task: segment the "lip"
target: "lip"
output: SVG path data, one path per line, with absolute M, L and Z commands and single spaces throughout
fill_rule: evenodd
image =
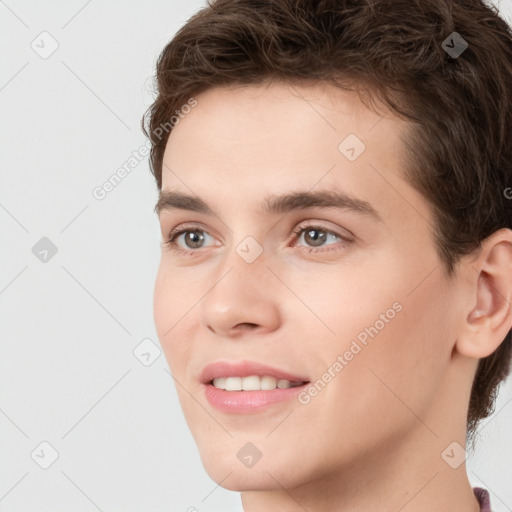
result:
M 202 370 L 199 379 L 202 384 L 209 384 L 214 378 L 234 376 L 239 377 L 246 377 L 254 375 L 259 376 L 271 376 L 277 379 L 284 379 L 293 382 L 301 381 L 302 382 L 309 382 L 308 378 L 290 373 L 284 370 L 280 369 L 261 363 L 250 361 L 231 362 L 223 361 L 219 361 L 208 365 Z
M 219 361 L 206 366 L 201 373 L 200 378 L 202 389 L 207 400 L 212 406 L 224 413 L 244 414 L 260 412 L 275 404 L 289 400 L 297 396 L 309 383 L 309 379 L 265 364 L 250 361 L 234 362 Z M 219 389 L 213 386 L 212 380 L 217 377 L 226 377 L 230 376 L 245 377 L 252 375 L 263 376 L 271 376 L 277 379 L 284 379 L 294 382 L 300 381 L 305 383 L 301 385 L 288 388 L 277 388 L 273 390 L 229 391 Z
M 277 388 L 273 390 L 233 391 L 228 391 L 216 388 L 211 384 L 201 384 L 205 396 L 208 402 L 215 408 L 223 413 L 234 414 L 240 414 L 259 413 L 276 404 L 282 403 L 295 397 L 309 385 L 308 383 L 302 385 L 289 388 Z

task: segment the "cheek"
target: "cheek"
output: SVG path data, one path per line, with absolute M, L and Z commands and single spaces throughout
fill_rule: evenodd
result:
M 354 406 L 354 415 L 362 420 L 369 415 L 378 417 L 381 427 L 388 426 L 388 431 L 398 432 L 416 420 L 415 414 L 422 418 L 427 417 L 439 391 L 439 386 L 448 367 L 452 348 L 452 337 L 449 301 L 443 294 L 443 283 L 432 276 L 431 281 L 426 281 L 412 293 L 408 290 L 390 287 L 387 292 L 382 288 L 378 294 L 369 294 L 368 301 L 381 307 L 366 307 L 364 314 L 360 313 L 357 322 L 342 340 L 344 346 L 350 345 L 350 340 L 357 340 L 361 333 L 367 334 L 366 344 L 358 343 L 362 348 L 344 370 L 344 382 L 339 380 L 339 394 L 344 395 L 341 401 Z M 388 307 L 398 302 L 402 308 L 387 323 L 378 321 L 381 313 L 385 313 Z
M 164 345 L 165 341 L 165 334 L 172 326 L 172 312 L 174 309 L 173 296 L 169 291 L 168 275 L 163 270 L 162 265 L 160 265 L 155 282 L 153 296 L 153 313 L 155 326 L 161 343 Z
M 418 417 L 428 421 L 429 411 L 438 393 L 437 387 L 441 381 L 444 364 L 438 357 L 442 334 L 440 327 L 434 337 L 426 327 L 440 321 L 441 309 L 429 309 L 421 316 L 417 316 L 421 307 L 428 308 L 428 302 L 423 302 L 421 297 L 405 297 L 393 293 L 382 297 L 382 293 L 368 298 L 381 301 L 365 306 L 364 311 L 360 310 L 356 321 L 349 315 L 330 318 L 336 334 L 329 343 L 311 353 L 309 357 L 313 361 L 321 352 L 321 361 L 316 360 L 315 378 L 327 382 L 324 378 L 331 380 L 326 385 L 318 384 L 319 393 L 309 403 L 296 411 L 294 421 L 306 429 L 315 424 L 324 431 L 326 438 L 351 439 L 351 446 L 341 446 L 333 450 L 340 457 L 349 459 L 371 448 L 396 442 L 418 423 Z M 402 307 L 387 324 L 378 323 L 380 313 L 385 313 L 398 296 Z M 348 352 L 351 358 L 344 357 L 343 369 L 337 371 L 334 365 L 339 355 L 343 356 Z M 366 336 L 366 344 L 360 342 L 357 336 L 363 332 Z M 334 377 L 324 374 L 330 366 Z M 425 428 L 425 436 L 431 436 L 430 432 Z M 372 329 L 377 324 L 377 332 Z
M 184 294 L 178 275 L 165 270 L 165 266 L 161 264 L 156 277 L 153 296 L 153 310 L 154 322 L 158 337 L 171 371 L 177 378 L 181 373 L 182 362 L 190 350 L 190 343 L 191 337 L 184 334 L 193 316 L 187 313 L 192 307 L 194 302 L 192 294 Z
M 399 401 L 393 393 L 421 408 L 427 405 L 448 366 L 453 343 L 453 323 L 450 292 L 438 269 L 426 279 L 427 270 L 408 267 L 404 260 L 403 265 L 393 265 L 368 268 L 363 271 L 342 272 L 331 279 L 321 278 L 313 285 L 295 288 L 297 292 L 323 322 L 313 318 L 306 330 L 303 344 L 311 346 L 311 360 L 315 362 L 316 378 L 320 378 L 342 356 L 343 369 L 331 369 L 337 375 L 343 375 L 332 388 L 346 404 L 361 404 L 361 414 L 368 414 L 368 405 Z

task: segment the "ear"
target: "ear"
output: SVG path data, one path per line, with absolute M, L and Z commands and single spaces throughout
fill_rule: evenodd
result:
M 472 276 L 469 280 L 470 285 L 468 289 L 470 294 L 469 307 L 456 343 L 456 348 L 458 352 L 469 357 L 478 359 L 487 357 L 498 348 L 512 327 L 512 230 L 503 228 L 497 231 L 482 242 L 482 249 L 476 258 L 466 263 L 466 271 Z

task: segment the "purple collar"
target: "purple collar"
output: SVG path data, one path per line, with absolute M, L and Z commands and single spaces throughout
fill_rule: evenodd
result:
M 492 512 L 490 506 L 490 498 L 489 493 L 486 489 L 478 487 L 473 487 L 473 491 L 479 503 L 481 508 L 481 512 Z

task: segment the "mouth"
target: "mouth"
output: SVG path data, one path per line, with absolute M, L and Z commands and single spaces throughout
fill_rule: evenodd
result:
M 204 384 L 210 384 L 223 389 L 237 391 L 244 390 L 284 388 L 304 383 L 310 380 L 306 377 L 293 374 L 286 370 L 270 366 L 266 364 L 253 361 L 244 360 L 237 362 L 220 361 L 207 365 L 202 371 L 199 377 L 200 382 Z M 257 384 L 261 387 L 256 388 Z
M 244 361 L 239 363 L 219 362 L 206 366 L 201 374 L 200 379 L 206 399 L 213 407 L 225 413 L 234 413 L 243 414 L 260 412 L 275 404 L 282 403 L 293 398 L 310 383 L 309 379 L 286 371 L 263 364 L 252 362 Z
M 254 375 L 250 376 L 242 377 L 237 376 L 217 377 L 211 380 L 208 384 L 214 386 L 215 388 L 231 392 L 236 391 L 270 391 L 276 389 L 286 389 L 304 385 L 310 381 L 292 381 L 285 379 L 279 379 L 273 376 L 267 375 L 262 376 Z

